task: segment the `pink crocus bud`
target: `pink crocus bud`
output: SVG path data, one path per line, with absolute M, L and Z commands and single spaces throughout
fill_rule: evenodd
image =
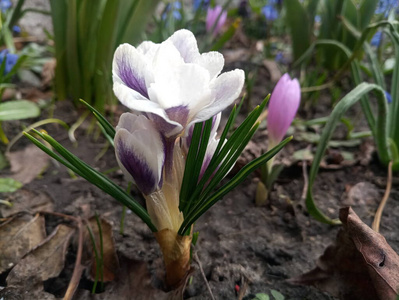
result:
M 222 6 L 218 5 L 217 5 L 213 8 L 209 7 L 207 11 L 206 22 L 206 32 L 211 33 L 216 36 L 220 31 L 222 27 L 226 21 L 227 17 L 227 11 L 223 11 Z
M 282 141 L 297 112 L 300 103 L 301 93 L 299 83 L 297 79 L 291 79 L 288 74 L 284 74 L 280 79 L 272 92 L 269 104 L 268 113 L 267 124 L 269 136 L 269 149 L 275 146 Z

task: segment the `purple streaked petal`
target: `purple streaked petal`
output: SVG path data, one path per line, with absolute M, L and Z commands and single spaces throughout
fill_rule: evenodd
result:
M 125 143 L 121 139 L 115 144 L 117 151 L 117 156 L 119 161 L 123 166 L 127 172 L 131 175 L 135 183 L 142 193 L 147 195 L 153 192 L 157 189 L 158 185 L 157 178 L 144 159 L 133 152 L 132 149 L 127 148 Z
M 153 121 L 156 127 L 160 133 L 167 138 L 170 138 L 175 137 L 181 133 L 184 129 L 184 127 L 180 124 L 176 122 L 168 120 L 167 116 L 166 118 L 165 118 L 159 115 L 150 113 L 147 113 L 148 118 Z
M 165 110 L 166 114 L 167 114 L 170 120 L 177 122 L 182 125 L 184 126 L 187 124 L 189 113 L 187 106 L 175 106 L 177 107 L 172 107 Z
M 151 121 L 142 115 L 137 116 L 130 113 L 126 113 L 121 116 L 115 137 L 115 150 L 117 159 L 120 166 L 124 173 L 133 180 L 140 190 L 146 195 L 155 191 L 162 183 L 162 172 L 165 156 L 164 144 L 160 134 L 155 128 Z
M 132 46 L 128 44 L 124 44 L 119 46 L 115 52 L 113 63 L 113 75 L 118 78 L 127 86 L 138 93 L 143 97 L 148 99 L 148 95 L 147 88 L 145 80 L 145 71 L 148 69 L 147 64 L 143 55 L 137 51 L 137 49 Z

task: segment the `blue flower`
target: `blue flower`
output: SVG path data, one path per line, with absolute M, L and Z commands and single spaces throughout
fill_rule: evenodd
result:
M 19 56 L 15 54 L 10 54 L 7 49 L 0 51 L 0 64 L 2 64 L 4 59 L 6 59 L 5 64 L 5 66 L 4 75 L 10 72 L 14 66 L 17 62 L 19 58 Z
M 273 5 L 268 4 L 263 7 L 261 11 L 262 11 L 262 13 L 268 21 L 273 21 L 277 19 L 279 15 L 278 11 L 276 9 Z
M 210 0 L 193 0 L 193 7 L 194 11 L 196 11 L 201 8 L 202 9 L 206 10 L 208 7 L 210 3 Z
M 167 15 L 171 10 L 172 8 L 172 14 L 174 19 L 177 20 L 181 20 L 182 17 L 180 12 L 181 8 L 181 3 L 178 1 L 176 1 L 172 3 L 168 3 L 163 14 L 162 13 L 162 18 L 164 21 L 167 17 Z
M 399 4 L 399 1 L 397 0 L 380 0 L 375 11 L 375 14 L 384 14 L 385 17 L 387 17 L 390 11 L 393 9 L 397 8 Z
M 11 0 L 0 0 L 0 8 L 3 13 L 5 13 L 12 5 Z
M 385 95 L 387 99 L 387 100 L 388 103 L 392 103 L 392 98 L 390 94 L 391 93 L 389 93 L 386 91 L 385 90 Z
M 16 34 L 20 34 L 21 32 L 21 28 L 19 26 L 15 25 L 12 27 L 13 32 Z
M 372 43 L 370 44 L 377 47 L 381 44 L 382 36 L 382 31 L 377 31 L 373 37 L 372 38 L 370 43 Z

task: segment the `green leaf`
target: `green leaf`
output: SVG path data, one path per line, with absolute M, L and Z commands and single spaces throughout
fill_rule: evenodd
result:
M 50 136 L 48 134 L 42 133 L 34 129 L 31 130 L 33 131 L 52 146 L 60 155 L 50 149 L 35 138 L 31 134 L 24 132 L 25 136 L 30 139 L 33 143 L 50 156 L 66 166 L 74 172 L 113 197 L 134 212 L 137 216 L 141 218 L 154 233 L 158 230 L 156 228 L 152 223 L 148 213 L 146 210 L 120 187 L 104 175 L 87 164 L 74 155 L 65 148 Z
M 81 104 L 82 103 L 93 113 L 97 120 L 104 130 L 106 134 L 107 135 L 113 140 L 116 132 L 114 127 L 109 123 L 101 113 L 88 103 L 85 101 L 81 99 L 80 100 Z
M 291 36 L 294 59 L 298 59 L 308 48 L 310 44 L 310 37 L 311 35 L 310 24 L 307 13 L 305 9 L 299 0 L 286 0 L 283 1 L 286 11 L 286 22 L 290 30 Z
M 254 296 L 256 297 L 251 300 L 270 300 L 270 299 L 269 295 L 268 295 L 264 293 L 259 293 Z
M 340 221 L 336 219 L 332 220 L 321 212 L 317 206 L 313 198 L 312 191 L 313 185 L 323 156 L 337 124 L 349 108 L 356 103 L 366 94 L 374 90 L 377 97 L 378 111 L 376 131 L 374 135 L 374 139 L 377 146 L 378 152 L 381 161 L 386 165 L 390 159 L 391 161 L 391 155 L 389 152 L 389 145 L 387 127 L 387 102 L 384 91 L 381 87 L 374 84 L 362 83 L 345 96 L 342 100 L 340 100 L 332 112 L 320 138 L 320 141 L 316 151 L 309 175 L 309 181 L 306 200 L 306 205 L 309 213 L 312 217 L 321 222 L 334 225 L 340 224 Z
M 22 183 L 11 178 L 0 178 L 0 193 L 11 193 L 16 191 L 24 185 Z
M 40 110 L 38 106 L 33 102 L 26 100 L 14 100 L 9 102 L 0 103 L 0 121 L 16 120 L 30 118 L 34 118 L 40 116 Z
M 277 291 L 273 289 L 270 290 L 270 291 L 275 300 L 283 300 L 285 299 L 284 295 Z

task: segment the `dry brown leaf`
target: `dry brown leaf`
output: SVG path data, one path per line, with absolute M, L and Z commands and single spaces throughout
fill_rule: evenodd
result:
M 116 279 L 108 285 L 106 285 L 105 292 L 93 295 L 90 299 L 99 300 L 112 300 L 116 299 L 121 300 L 146 300 L 150 299 L 165 300 L 182 300 L 185 287 L 185 283 L 174 290 L 170 292 L 165 292 L 159 289 L 154 288 L 151 283 L 151 276 L 147 268 L 146 263 L 127 259 L 126 257 L 121 260 L 121 267 Z M 74 298 L 77 300 L 83 300 L 87 299 L 87 294 L 83 293 L 78 293 L 79 297 Z
M 53 211 L 54 204 L 53 200 L 46 192 L 38 191 L 34 191 L 26 189 L 20 189 L 11 195 L 7 200 L 14 204 L 10 207 L 3 205 L 0 206 L 0 213 L 3 217 L 7 217 L 17 213 L 21 211 L 28 211 L 32 213 L 39 211 Z
M 344 300 L 392 300 L 396 299 L 399 288 L 399 257 L 387 243 L 384 237 L 363 223 L 350 207 L 340 209 L 340 218 L 343 224 L 343 228 L 338 232 L 336 243 L 328 247 L 319 259 L 317 263 L 317 267 L 311 271 L 296 278 L 289 281 L 296 284 L 313 285 L 324 291 L 328 292 L 334 296 Z
M 47 300 L 53 300 L 57 299 L 54 295 L 45 292 L 41 290 L 41 287 L 37 287 L 37 290 L 27 290 L 23 287 L 8 287 L 0 292 L 0 299 L 9 300 L 30 300 L 34 299 Z
M 10 163 L 11 167 L 11 172 L 14 172 L 10 177 L 24 184 L 26 184 L 30 182 L 34 179 L 47 167 L 49 160 L 49 156 L 37 147 L 34 145 L 28 145 L 25 149 L 18 151 L 7 153 L 7 157 Z
M 25 256 L 11 271 L 7 278 L 7 287 L 22 287 L 26 290 L 41 290 L 36 287 L 42 283 L 41 282 L 50 278 L 58 276 L 64 267 L 66 253 L 71 237 L 74 233 L 75 229 L 62 224 L 57 226 L 53 232 L 38 246 Z
M 45 229 L 45 224 L 44 217 L 39 215 L 33 216 L 29 214 L 18 214 L 11 217 L 5 222 L 0 225 L 0 273 L 12 267 L 27 253 L 44 240 L 46 236 Z
M 99 218 L 101 226 L 103 246 L 103 262 L 104 266 L 103 273 L 103 281 L 105 282 L 114 280 L 115 276 L 119 269 L 119 263 L 118 258 L 116 252 L 115 243 L 112 230 L 112 225 L 106 220 L 102 218 Z M 100 238 L 99 229 L 95 216 L 89 219 L 89 224 L 95 239 L 96 243 L 97 252 L 100 253 Z M 90 275 L 92 280 L 94 280 L 96 273 L 96 261 L 93 248 L 91 242 L 91 240 L 87 231 L 85 239 L 86 243 L 90 243 L 88 249 L 90 249 L 92 253 L 91 258 L 91 262 Z

